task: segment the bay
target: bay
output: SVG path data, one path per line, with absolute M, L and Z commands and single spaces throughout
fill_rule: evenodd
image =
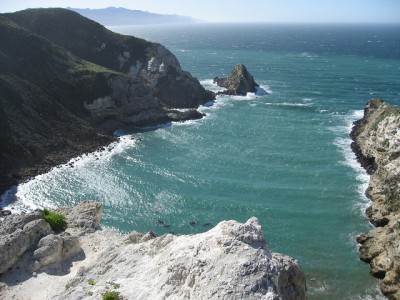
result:
M 218 89 L 211 81 L 214 76 L 228 76 L 235 64 L 244 63 L 264 91 L 242 97 L 219 97 L 214 104 L 200 108 L 207 116 L 202 120 L 160 125 L 156 127 L 123 132 L 120 141 L 108 150 L 77 158 L 72 164 L 58 167 L 11 191 L 5 201 L 17 200 L 11 204 L 15 209 L 31 209 L 37 206 L 48 207 L 74 204 L 87 199 L 104 202 L 103 225 L 117 228 L 123 232 L 134 231 L 185 234 L 205 231 L 222 220 L 233 219 L 243 222 L 254 215 L 260 219 L 270 249 L 292 256 L 299 260 L 308 280 L 309 299 L 380 299 L 378 281 L 369 275 L 369 266 L 359 260 L 355 236 L 372 228 L 363 212 L 369 203 L 364 194 L 369 178 L 357 163 L 350 149 L 349 133 L 353 121 L 362 117 L 362 109 L 369 98 L 378 97 L 394 104 L 400 104 L 400 27 L 389 25 L 340 25 L 224 24 L 195 24 L 188 26 L 129 26 L 111 27 L 112 31 L 133 35 L 162 43 L 177 56 L 183 68 L 195 75 L 206 88 Z

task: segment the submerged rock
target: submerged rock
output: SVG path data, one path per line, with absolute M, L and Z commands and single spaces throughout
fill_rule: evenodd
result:
M 372 99 L 366 105 L 363 118 L 355 122 L 351 135 L 353 141 L 352 148 L 361 164 L 371 176 L 366 195 L 372 200 L 372 204 L 366 212 L 371 221 L 377 228 L 365 234 L 360 235 L 356 240 L 361 244 L 360 251 L 360 258 L 371 265 L 371 272 L 374 276 L 383 279 L 380 285 L 382 292 L 390 299 L 400 299 L 400 178 L 400 108 L 388 104 L 379 99 Z
M 214 79 L 214 83 L 221 87 L 225 87 L 227 90 L 219 93 L 230 95 L 240 95 L 245 96 L 248 92 L 252 93 L 256 92 L 258 85 L 254 80 L 253 76 L 247 71 L 246 67 L 242 64 L 237 64 L 232 71 L 231 75 L 227 78 L 223 78 L 215 77 Z

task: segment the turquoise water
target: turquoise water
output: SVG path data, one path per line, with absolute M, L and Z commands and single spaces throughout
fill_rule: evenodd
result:
M 267 94 L 261 92 L 241 97 L 219 97 L 213 105 L 200 108 L 207 116 L 202 120 L 170 124 L 122 133 L 121 141 L 105 151 L 76 158 L 73 167 L 62 166 L 27 183 L 10 192 L 10 200 L 15 193 L 17 201 L 9 205 L 17 209 L 72 204 L 85 200 L 96 200 L 105 203 L 103 225 L 117 228 L 124 232 L 152 230 L 159 234 L 173 232 L 178 234 L 202 232 L 224 219 L 234 219 L 244 222 L 253 215 L 259 218 L 270 248 L 294 257 L 300 261 L 308 279 L 309 299 L 380 299 L 377 280 L 369 276 L 369 266 L 359 261 L 355 237 L 371 227 L 363 213 L 369 202 L 363 195 L 369 178 L 354 160 L 348 136 L 353 121 L 361 117 L 365 102 L 371 97 L 379 97 L 395 104 L 400 104 L 400 26 L 323 26 L 243 25 L 199 24 L 183 28 L 176 26 L 147 26 L 113 27 L 112 30 L 145 38 L 165 44 L 178 58 L 183 68 L 191 72 L 206 88 L 217 89 L 212 83 L 212 77 L 228 75 L 235 64 L 244 63 Z

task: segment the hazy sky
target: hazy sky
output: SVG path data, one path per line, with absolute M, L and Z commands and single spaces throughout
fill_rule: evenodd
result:
M 0 12 L 11 12 L 28 8 L 39 7 L 63 7 L 86 8 L 103 8 L 111 6 L 142 10 L 158 13 L 186 15 L 198 19 L 215 22 L 320 22 L 393 22 L 400 23 L 400 0 L 113 0 L 30 0 L 0 0 Z

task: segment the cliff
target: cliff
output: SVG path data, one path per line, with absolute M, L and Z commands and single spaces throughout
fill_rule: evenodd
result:
M 390 299 L 400 299 L 400 176 L 400 108 L 388 104 L 378 99 L 372 99 L 366 105 L 363 118 L 355 122 L 351 135 L 353 141 L 352 148 L 361 164 L 371 176 L 369 185 L 366 194 L 373 202 L 366 212 L 372 223 L 377 227 L 368 233 L 360 235 L 356 240 L 361 244 L 360 251 L 360 258 L 371 265 L 371 273 L 375 276 L 382 279 L 380 286 L 383 293 Z
M 92 151 L 113 141 L 110 133 L 119 126 L 126 124 L 138 125 L 170 121 L 176 121 L 203 117 L 195 109 L 198 105 L 214 99 L 214 94 L 205 90 L 198 81 L 187 72 L 183 71 L 174 55 L 163 46 L 132 37 L 115 34 L 102 26 L 69 10 L 61 9 L 33 9 L 0 16 L 0 193 L 16 183 L 30 178 L 83 153 Z
M 24 216 L 12 215 L 5 218 L 1 228 L 5 231 L 0 240 L 0 249 L 18 247 L 19 236 L 24 235 L 26 241 L 31 241 L 24 251 L 16 251 L 9 259 L 17 258 L 1 270 L 3 274 L 0 278 L 0 296 L 9 299 L 13 298 L 23 299 L 29 295 L 30 299 L 99 299 L 107 292 L 115 292 L 123 299 L 291 299 L 305 299 L 305 277 L 296 261 L 286 256 L 271 252 L 267 249 L 262 230 L 256 218 L 252 218 L 243 224 L 233 221 L 223 221 L 207 232 L 195 235 L 179 236 L 168 234 L 158 237 L 153 233 L 142 234 L 134 231 L 126 235 L 122 235 L 112 230 L 99 228 L 102 206 L 98 203 L 84 202 L 75 207 L 65 207 L 57 210 L 67 217 L 68 227 L 65 233 L 54 234 L 40 216 L 38 211 Z
M 199 105 L 214 99 L 213 93 L 205 90 L 196 78 L 192 77 L 190 73 L 183 71 L 177 59 L 170 51 L 160 44 L 150 42 L 131 36 L 120 35 L 109 30 L 103 26 L 72 11 L 64 9 L 32 9 L 4 15 L 22 27 L 42 36 L 69 51 L 73 54 L 88 61 L 106 68 L 129 75 L 129 77 L 138 79 L 151 89 L 158 101 L 169 107 L 178 108 L 195 108 Z

